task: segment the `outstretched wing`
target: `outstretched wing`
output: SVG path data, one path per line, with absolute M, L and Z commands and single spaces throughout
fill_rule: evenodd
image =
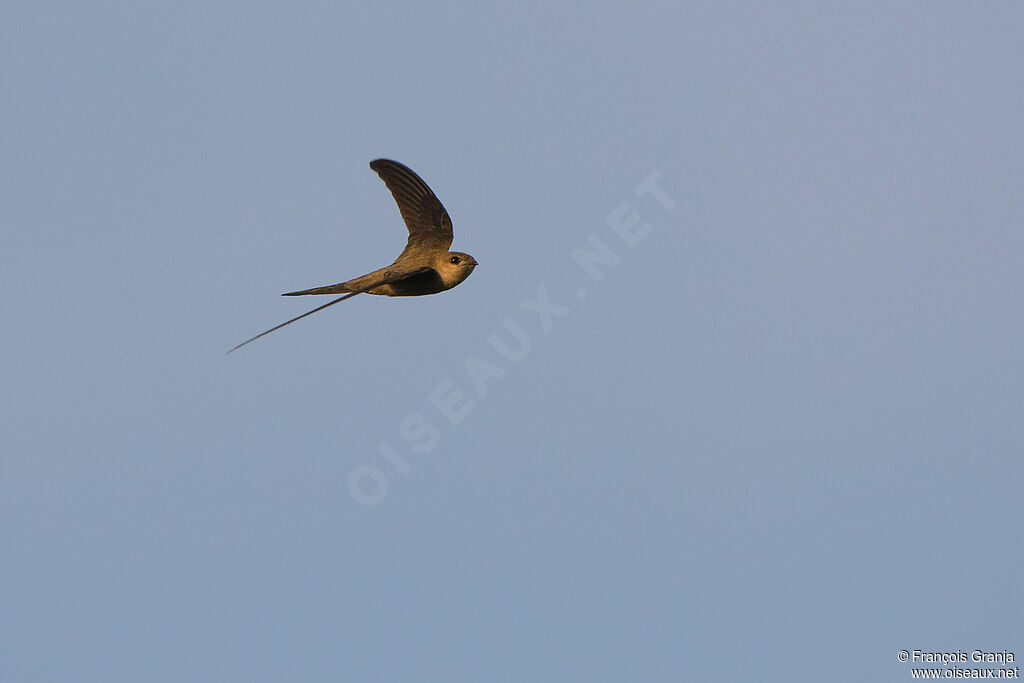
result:
M 345 295 L 331 301 L 263 332 L 235 346 L 227 352 L 229 354 L 247 344 L 287 325 L 340 302 L 378 286 L 391 283 L 431 269 L 428 266 L 412 270 L 395 268 L 386 268 L 349 282 L 351 286 Z M 373 275 L 380 275 L 376 278 L 369 278 Z
M 371 162 L 370 166 L 383 180 L 395 199 L 409 232 L 409 237 L 406 249 L 414 247 L 425 247 L 431 250 L 447 251 L 453 242 L 452 222 L 446 210 L 426 183 L 412 170 L 400 163 L 385 159 L 378 159 Z

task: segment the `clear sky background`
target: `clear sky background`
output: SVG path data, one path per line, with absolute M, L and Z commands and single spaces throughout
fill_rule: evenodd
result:
M 898 650 L 1024 650 L 1021 589 L 1024 425 L 1021 294 L 1024 289 L 1024 9 L 1016 3 L 414 3 L 6 2 L 0 12 L 0 105 L 2 432 L 0 467 L 0 678 L 4 681 L 849 681 L 910 679 Z M 341 281 L 390 263 L 407 238 L 390 193 L 366 164 L 379 156 L 406 162 L 434 188 L 455 222 L 455 246 L 481 263 L 458 289 L 428 298 L 357 297 L 225 356 L 231 346 L 324 300 L 281 298 L 279 293 Z M 596 281 L 572 253 L 595 250 L 595 238 L 610 251 Z M 635 191 L 653 173 L 665 196 Z

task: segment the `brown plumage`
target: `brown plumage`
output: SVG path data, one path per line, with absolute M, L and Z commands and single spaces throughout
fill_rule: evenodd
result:
M 295 296 L 345 293 L 345 295 L 255 336 L 230 349 L 229 353 L 265 335 L 293 322 L 361 293 L 391 296 L 419 296 L 437 293 L 455 287 L 469 276 L 477 264 L 476 260 L 468 254 L 448 250 L 453 240 L 452 224 L 447 212 L 427 184 L 409 168 L 397 162 L 378 158 L 369 165 L 379 175 L 393 195 L 409 233 L 408 241 L 405 248 L 392 264 L 362 276 L 337 284 L 287 293 L 283 296 Z

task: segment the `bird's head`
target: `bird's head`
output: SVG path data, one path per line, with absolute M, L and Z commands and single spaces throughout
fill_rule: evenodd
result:
M 459 252 L 449 252 L 440 256 L 434 267 L 440 275 L 448 289 L 459 284 L 467 278 L 477 265 L 477 261 L 470 255 Z

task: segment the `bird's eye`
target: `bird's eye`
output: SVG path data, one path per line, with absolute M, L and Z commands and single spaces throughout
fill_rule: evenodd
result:
M 450 262 L 453 264 L 458 265 L 461 261 L 460 257 L 456 256 L 454 256 L 450 258 Z

